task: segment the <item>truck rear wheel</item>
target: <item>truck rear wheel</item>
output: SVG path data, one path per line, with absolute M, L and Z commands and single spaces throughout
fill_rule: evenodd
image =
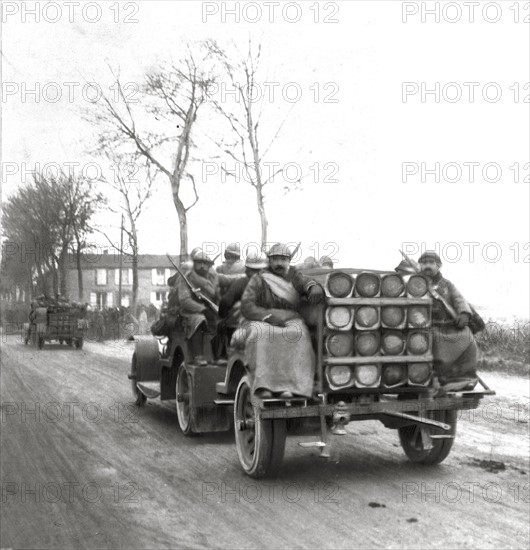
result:
M 428 412 L 428 418 L 449 424 L 451 428 L 448 432 L 443 430 L 433 429 L 426 425 L 417 424 L 403 427 L 398 429 L 399 436 L 401 445 L 405 453 L 410 460 L 415 463 L 428 464 L 437 464 L 442 462 L 449 454 L 453 445 L 456 432 L 457 421 L 455 410 L 437 410 Z M 424 447 L 424 439 L 422 436 L 422 426 L 430 434 L 453 436 L 449 438 L 432 439 L 432 448 L 429 449 Z
M 184 361 L 178 366 L 176 385 L 176 408 L 179 426 L 184 435 L 192 435 L 194 432 L 192 426 L 192 407 L 193 401 L 191 377 L 186 369 Z
M 259 478 L 272 475 L 280 468 L 284 455 L 286 435 L 286 421 L 282 419 L 261 419 L 260 408 L 251 402 L 251 387 L 248 377 L 244 376 L 239 383 L 235 396 L 234 415 L 235 442 L 240 462 L 246 474 L 254 478 Z

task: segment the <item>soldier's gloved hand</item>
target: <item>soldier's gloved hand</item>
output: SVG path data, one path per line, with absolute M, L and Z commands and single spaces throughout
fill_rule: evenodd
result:
M 316 304 L 322 301 L 324 294 L 322 287 L 319 285 L 313 285 L 309 290 L 308 295 L 308 299 L 312 304 Z
M 285 326 L 285 322 L 280 316 L 273 314 L 267 314 L 263 319 L 263 321 L 269 324 L 274 326 L 283 327 Z
M 460 313 L 455 321 L 455 325 L 458 329 L 462 329 L 469 325 L 470 314 L 463 312 L 461 313 Z

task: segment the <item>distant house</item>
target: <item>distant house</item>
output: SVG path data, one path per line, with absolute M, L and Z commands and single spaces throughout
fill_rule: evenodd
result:
M 118 254 L 104 253 L 102 254 L 83 254 L 81 258 L 81 266 L 83 281 L 83 296 L 79 299 L 78 286 L 78 274 L 76 258 L 74 255 L 69 256 L 67 266 L 67 284 L 69 299 L 91 304 L 100 308 L 118 306 L 120 258 Z M 176 271 L 165 255 L 154 255 L 146 254 L 138 256 L 138 286 L 137 303 L 147 305 L 151 303 L 159 308 L 168 295 L 167 279 Z M 122 291 L 121 306 L 129 306 L 132 302 L 132 284 L 133 272 L 130 257 L 124 255 L 122 269 Z

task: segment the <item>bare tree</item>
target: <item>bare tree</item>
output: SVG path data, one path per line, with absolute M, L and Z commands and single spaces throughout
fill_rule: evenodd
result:
M 261 137 L 259 131 L 265 104 L 263 94 L 256 95 L 255 91 L 259 88 L 258 77 L 262 50 L 261 43 L 254 49 L 250 39 L 247 53 L 243 54 L 234 46 L 235 53 L 232 57 L 214 41 L 209 41 L 209 47 L 214 57 L 218 59 L 231 86 L 236 91 L 237 97 L 231 104 L 217 100 L 212 101 L 215 109 L 229 124 L 233 140 L 228 142 L 224 137 L 216 142 L 223 152 L 243 168 L 247 181 L 255 189 L 257 209 L 260 217 L 261 239 L 263 246 L 267 241 L 268 222 L 265 205 L 265 187 L 274 181 L 275 177 L 285 170 L 281 167 L 264 177 L 264 164 L 267 155 L 279 136 L 289 114 L 290 110 L 273 132 L 268 144 L 262 149 L 260 141 Z M 223 168 L 224 173 L 235 177 L 234 173 Z
M 187 216 L 189 211 L 197 202 L 199 198 L 194 178 L 188 168 L 190 153 L 194 145 L 192 136 L 199 109 L 206 102 L 209 90 L 214 82 L 213 72 L 209 70 L 209 51 L 201 43 L 193 53 L 189 44 L 186 55 L 177 62 L 170 62 L 147 74 L 144 85 L 132 97 L 121 80 L 119 73 L 111 69 L 115 82 L 116 97 L 104 96 L 90 120 L 104 130 L 99 137 L 99 152 L 126 148 L 137 158 L 142 158 L 166 176 L 170 183 L 174 205 L 178 215 L 180 231 L 180 254 L 186 256 L 188 247 L 188 235 Z M 183 199 L 184 185 L 188 181 L 193 197 L 191 203 L 186 206 Z M 141 97 L 141 103 L 137 98 L 138 93 Z
M 102 231 L 112 247 L 131 259 L 133 276 L 132 285 L 132 306 L 134 311 L 136 307 L 138 292 L 138 256 L 139 252 L 137 226 L 138 219 L 145 209 L 147 201 L 153 195 L 154 183 L 158 171 L 155 166 L 146 161 L 142 170 L 137 170 L 138 166 L 133 162 L 132 157 L 120 156 L 111 157 L 109 153 L 109 159 L 112 163 L 113 177 L 108 179 L 103 177 L 102 181 L 120 195 L 120 201 L 119 210 L 123 213 L 123 217 L 128 221 L 121 227 L 127 236 L 128 252 L 121 243 L 119 247 Z
M 37 285 L 44 294 L 48 292 L 48 281 L 51 276 L 51 289 L 54 295 L 60 293 L 66 296 L 68 292 L 66 275 L 68 254 L 72 247 L 76 233 L 80 240 L 90 229 L 91 217 L 103 199 L 94 192 L 87 181 L 63 173 L 51 176 L 35 173 L 33 182 L 20 190 L 7 201 L 4 210 L 4 237 L 20 246 L 22 261 L 29 263 L 31 276 L 35 273 L 37 277 Z

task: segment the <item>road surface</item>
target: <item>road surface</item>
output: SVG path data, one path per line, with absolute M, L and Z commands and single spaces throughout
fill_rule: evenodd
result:
M 185 438 L 179 430 L 173 402 L 148 401 L 144 408 L 134 408 L 128 375 L 132 345 L 123 343 L 86 343 L 83 351 L 47 343 L 42 351 L 24 345 L 19 336 L 2 336 L 1 399 L 1 445 L 0 456 L 2 491 L 0 548 L 11 548 L 275 548 L 529 548 L 529 380 L 489 373 L 483 377 L 499 393 L 474 412 L 462 412 L 454 449 L 443 464 L 431 468 L 409 464 L 399 444 L 397 434 L 374 421 L 350 423 L 347 436 L 333 436 L 332 458 L 321 460 L 316 449 L 303 449 L 296 443 L 316 439 L 318 435 L 288 438 L 283 470 L 276 480 L 255 481 L 242 474 L 233 441 L 233 432 Z

